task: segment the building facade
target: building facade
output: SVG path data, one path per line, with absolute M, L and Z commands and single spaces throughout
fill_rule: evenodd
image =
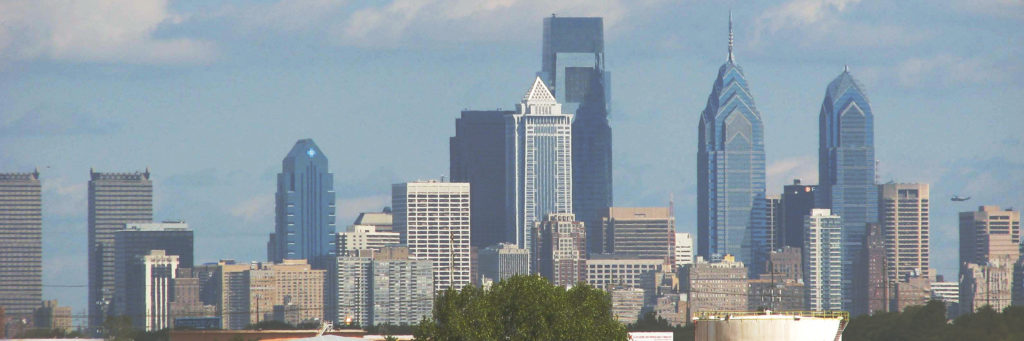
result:
M 36 328 L 50 330 L 60 330 L 66 332 L 72 332 L 72 316 L 71 307 L 61 306 L 60 307 L 57 300 L 45 300 L 35 311 L 33 321 Z
M 787 246 L 777 250 L 773 251 L 769 254 L 769 258 L 765 268 L 765 272 L 758 276 L 762 279 L 767 279 L 776 282 L 803 282 L 802 249 Z
M 169 255 L 162 250 L 152 250 L 141 256 L 136 256 L 139 261 L 132 263 L 127 272 L 128 290 L 126 294 L 128 302 L 124 315 L 130 317 L 135 327 L 145 331 L 154 331 L 172 327 L 173 317 L 170 304 L 173 299 L 173 285 L 179 264 L 179 256 Z
M 626 255 L 639 258 L 662 259 L 674 260 L 675 220 L 668 207 L 611 207 L 606 210 L 601 218 L 602 226 L 601 231 L 605 241 L 601 253 Z
M 863 261 L 866 266 L 864 280 L 860 285 L 865 292 L 865 296 L 858 308 L 854 313 L 862 313 L 872 315 L 878 312 L 888 312 L 892 294 L 892 280 L 888 277 L 889 269 L 887 257 L 887 236 L 883 231 L 880 224 L 871 223 L 866 226 L 868 230 L 865 236 L 865 247 L 866 251 L 863 257 Z
M 339 256 L 337 260 L 337 266 L 330 276 L 336 297 L 333 303 L 329 318 L 337 324 L 342 325 L 364 326 L 371 325 L 372 307 L 372 269 L 373 261 L 371 257 Z
M 433 262 L 434 288 L 438 292 L 453 288 L 457 290 L 471 283 L 471 251 L 470 247 L 471 233 L 471 187 L 469 183 L 453 183 L 428 181 L 393 184 L 392 189 L 392 202 L 394 225 L 394 231 L 402 235 L 402 242 L 408 246 L 412 259 L 426 259 Z
M 493 110 L 491 111 L 462 111 L 461 117 L 456 119 L 455 136 L 450 138 L 450 174 L 452 182 L 463 182 L 470 183 L 473 200 L 471 204 L 471 245 L 481 249 L 501 242 L 512 243 L 516 241 L 514 230 L 507 228 L 506 205 L 507 195 L 506 191 L 507 171 L 505 166 L 506 140 L 506 116 L 513 115 L 516 111 Z
M 690 311 L 688 319 L 692 318 L 694 313 L 702 311 L 743 311 L 748 309 L 748 271 L 742 262 L 736 261 L 728 255 L 718 262 L 710 263 L 699 260 L 695 263 L 684 267 L 680 271 L 680 279 L 681 291 L 688 294 Z
M 851 306 L 854 295 L 852 283 L 862 281 L 854 277 L 862 274 L 860 262 L 866 223 L 878 223 L 878 189 L 875 183 L 875 166 L 873 128 L 873 115 L 869 100 L 861 86 L 846 69 L 828 85 L 819 118 L 819 184 L 815 195 L 816 207 L 829 208 L 832 213 L 842 217 L 842 258 L 844 289 L 842 296 L 845 306 Z
M 632 287 L 616 287 L 609 290 L 612 306 L 612 314 L 620 323 L 627 324 L 632 324 L 637 322 L 645 305 L 645 290 L 640 288 Z
M 42 207 L 41 184 L 38 171 L 30 173 L 0 173 L 0 306 L 4 307 L 7 316 L 18 318 L 31 316 L 42 300 Z
M 530 272 L 530 251 L 516 247 L 516 245 L 508 243 L 501 243 L 499 244 L 490 246 L 479 251 L 479 274 L 484 277 L 494 282 L 502 281 L 516 275 L 528 275 Z
M 834 214 L 828 209 L 813 209 L 810 215 L 805 218 L 805 236 L 802 261 L 804 265 L 804 282 L 806 287 L 805 301 L 809 310 L 821 311 L 826 310 L 843 310 L 843 289 L 848 285 L 843 281 L 842 242 L 842 228 L 840 216 Z
M 138 268 L 146 255 L 155 250 L 161 250 L 165 256 L 177 256 L 175 268 L 193 268 L 194 256 L 194 241 L 193 232 L 185 222 L 175 221 L 169 221 L 161 223 L 126 223 L 124 229 L 114 232 L 114 282 L 111 313 L 115 315 L 129 315 L 129 305 L 138 303 L 132 301 L 130 297 L 130 291 L 137 288 L 138 282 L 131 279 L 131 271 Z
M 675 233 L 674 247 L 675 265 L 678 267 L 688 264 L 693 264 L 694 260 L 694 247 L 692 235 L 689 233 Z
M 286 259 L 306 259 L 317 269 L 326 269 L 336 255 L 335 216 L 335 194 L 333 186 L 333 173 L 330 173 L 326 156 L 311 138 L 298 140 L 282 162 L 282 172 L 277 175 L 277 190 L 275 198 L 275 230 L 270 236 L 267 246 L 268 261 L 279 264 Z
M 599 254 L 592 255 L 586 261 L 586 280 L 589 285 L 606 290 L 614 286 L 635 287 L 642 287 L 645 278 L 649 277 L 651 273 L 659 271 L 667 263 L 663 260 L 655 259 L 648 259 L 628 258 L 612 255 Z
M 89 324 L 90 328 L 97 328 L 102 325 L 107 315 L 111 312 L 115 283 L 115 267 L 114 236 L 115 232 L 124 229 L 126 223 L 152 221 L 153 212 L 153 189 L 148 168 L 145 172 L 123 173 L 101 173 L 90 170 L 90 180 L 88 186 L 88 262 L 89 290 L 88 294 Z
M 506 215 L 509 229 L 515 231 L 517 247 L 532 249 L 531 233 L 535 224 L 551 213 L 573 213 L 572 184 L 571 122 L 574 115 L 562 113 L 562 106 L 555 99 L 539 76 L 517 106 L 516 114 L 506 115 L 506 196 Z
M 734 255 L 739 261 L 749 265 L 751 274 L 759 274 L 769 251 L 770 239 L 765 196 L 765 158 L 762 116 L 755 106 L 753 98 L 742 70 L 735 62 L 733 55 L 732 21 L 730 16 L 729 29 L 729 52 L 727 61 L 720 68 L 706 107 L 700 117 L 699 128 L 697 173 L 698 181 L 697 209 L 698 225 L 698 254 L 708 260 L 717 260 L 727 254 Z
M 815 208 L 815 193 L 818 187 L 814 185 L 806 185 L 802 184 L 800 179 L 794 179 L 793 184 L 784 186 L 780 201 L 780 227 L 778 232 L 781 234 L 781 245 L 797 248 L 803 248 L 803 242 L 804 217 L 810 214 L 811 209 Z
M 428 260 L 417 260 L 406 257 L 384 257 L 377 255 L 373 263 L 372 290 L 372 317 L 371 324 L 376 325 L 386 324 L 407 326 L 417 324 L 425 317 L 430 315 L 433 309 L 434 289 L 432 271 L 432 263 Z
M 879 222 L 885 234 L 886 240 L 886 253 L 887 275 L 890 281 L 894 281 L 911 273 L 916 273 L 924 278 L 930 276 L 929 269 L 929 184 L 904 184 L 890 183 L 878 185 L 879 199 Z
M 341 255 L 353 253 L 359 250 L 378 250 L 384 247 L 401 243 L 400 233 L 394 232 L 386 232 L 378 231 L 376 226 L 368 225 L 353 225 L 348 228 L 348 231 L 337 233 L 337 239 L 336 244 L 338 248 L 337 254 Z
M 997 206 L 980 206 L 977 211 L 961 212 L 959 216 L 960 252 L 960 263 L 987 264 L 991 261 L 1001 258 L 1003 263 L 1014 262 L 1019 258 L 1021 237 L 1020 212 L 1007 209 L 1005 210 Z
M 576 221 L 574 214 L 548 214 L 544 220 L 537 223 L 533 235 L 533 249 L 531 253 L 534 258 L 534 268 L 536 272 L 548 279 L 555 285 L 568 287 L 585 280 L 586 252 L 586 232 L 583 222 Z
M 772 251 L 782 247 L 784 244 L 782 239 L 783 237 L 783 233 L 781 227 L 781 195 L 772 195 L 766 197 L 766 211 L 767 215 L 766 219 L 770 237 L 769 242 L 769 251 Z
M 962 263 L 960 272 L 959 289 L 959 299 L 960 315 L 973 313 L 983 306 L 990 306 L 993 310 L 1000 312 L 1012 304 L 1013 265 L 997 259 L 985 264 Z

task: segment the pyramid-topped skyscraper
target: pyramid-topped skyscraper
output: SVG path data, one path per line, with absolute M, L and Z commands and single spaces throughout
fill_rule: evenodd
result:
M 736 64 L 733 49 L 732 19 L 730 13 L 729 28 L 729 48 L 727 60 L 720 68 L 706 107 L 700 116 L 698 150 L 698 254 L 706 259 L 715 260 L 729 253 L 746 264 L 752 273 L 759 273 L 769 250 L 769 232 L 766 213 L 765 188 L 765 162 L 764 133 L 761 115 L 756 107 L 742 69 Z
M 506 172 L 507 176 L 506 191 L 508 198 L 506 202 L 507 231 L 514 231 L 516 244 L 521 248 L 530 249 L 532 244 L 531 232 L 534 225 L 552 213 L 572 213 L 572 121 L 573 115 L 562 113 L 562 108 L 543 81 L 537 77 L 516 108 L 516 113 L 506 116 Z
M 873 129 L 873 116 L 870 104 L 862 86 L 851 75 L 847 67 L 843 72 L 828 85 L 819 118 L 819 183 L 815 198 L 817 207 L 830 208 L 833 214 L 839 215 L 843 219 L 841 224 L 843 271 L 843 297 L 844 309 L 851 310 L 855 294 L 852 290 L 864 278 L 857 278 L 863 271 L 860 254 L 863 244 L 867 223 L 876 223 L 878 216 L 878 191 L 875 181 L 875 167 Z

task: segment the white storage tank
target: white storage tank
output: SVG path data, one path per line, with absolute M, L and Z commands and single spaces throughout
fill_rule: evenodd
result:
M 848 312 L 836 311 L 780 312 L 766 311 L 762 312 L 698 312 L 694 318 L 695 332 L 695 341 L 734 341 L 757 340 L 799 341 L 840 341 L 842 332 L 849 321 Z

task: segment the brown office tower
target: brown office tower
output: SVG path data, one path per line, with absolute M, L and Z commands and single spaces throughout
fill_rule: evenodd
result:
M 545 220 L 537 224 L 534 230 L 533 254 L 536 272 L 549 279 L 553 284 L 563 286 L 572 286 L 578 282 L 586 280 L 586 235 L 584 223 L 576 221 L 573 214 L 553 214 L 548 215 Z

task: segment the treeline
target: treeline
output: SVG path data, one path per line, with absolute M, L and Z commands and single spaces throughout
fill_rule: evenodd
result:
M 627 340 L 626 328 L 612 316 L 610 296 L 604 291 L 582 283 L 569 289 L 553 285 L 546 278 L 535 276 L 517 276 L 494 284 L 487 290 L 469 285 L 458 291 L 449 290 L 436 297 L 432 316 L 423 319 L 413 334 L 417 340 L 598 340 Z
M 904 340 L 908 341 L 921 340 L 957 340 L 978 340 L 995 341 L 1024 340 L 1024 307 L 1012 306 L 998 312 L 987 306 L 980 309 L 973 314 L 968 314 L 957 318 L 950 323 L 947 323 L 945 305 L 939 301 L 931 301 L 923 306 L 911 306 L 901 313 L 895 312 L 856 317 L 852 320 L 843 333 L 843 341 Z

